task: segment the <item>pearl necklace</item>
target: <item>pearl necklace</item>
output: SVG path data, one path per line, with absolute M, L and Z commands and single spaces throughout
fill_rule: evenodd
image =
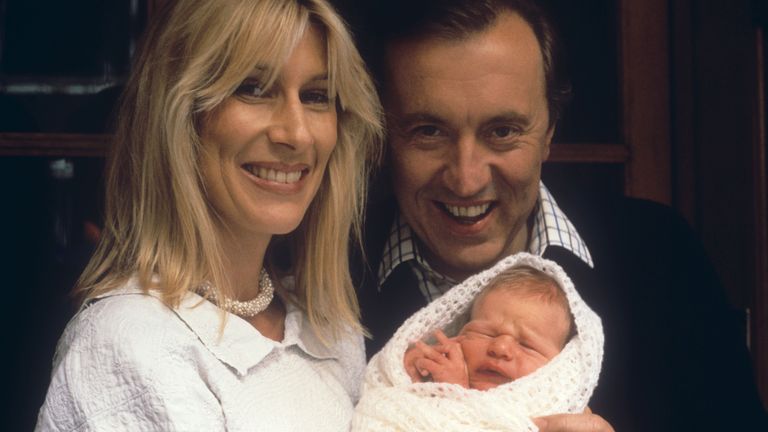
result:
M 208 281 L 204 282 L 198 290 L 199 293 L 223 309 L 244 318 L 252 318 L 266 309 L 274 298 L 274 286 L 266 270 L 262 268 L 260 273 L 259 282 L 259 294 L 254 298 L 247 301 L 240 301 L 227 298 L 219 301 L 216 291 Z

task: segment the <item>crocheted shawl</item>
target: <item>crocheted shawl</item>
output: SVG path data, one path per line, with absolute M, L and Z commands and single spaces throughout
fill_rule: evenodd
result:
M 600 318 L 584 303 L 567 275 L 556 263 L 528 253 L 520 253 L 503 259 L 492 268 L 470 277 L 412 316 L 402 325 L 381 351 L 372 358 L 366 369 L 362 398 L 357 406 L 352 425 L 353 431 L 538 431 L 530 418 L 561 413 L 580 413 L 584 411 L 597 383 L 602 361 L 604 337 Z M 458 385 L 442 383 L 412 383 L 403 365 L 404 353 L 413 341 L 429 339 L 436 329 L 442 329 L 458 320 L 465 319 L 475 297 L 494 277 L 505 269 L 525 264 L 543 271 L 555 279 L 565 292 L 575 321 L 576 334 L 558 355 L 533 373 L 509 383 L 484 391 L 464 388 Z

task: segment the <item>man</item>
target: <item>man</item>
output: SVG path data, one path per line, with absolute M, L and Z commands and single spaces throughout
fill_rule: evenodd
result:
M 497 0 L 461 1 L 442 0 L 420 8 L 412 0 L 404 11 L 388 13 L 399 19 L 387 21 L 379 58 L 371 61 L 379 76 L 389 131 L 388 161 L 386 185 L 394 195 L 373 196 L 367 222 L 368 273 L 363 280 L 360 296 L 364 322 L 372 334 L 368 355 L 375 353 L 408 316 L 470 274 L 489 267 L 502 257 L 524 250 L 556 260 L 570 275 L 587 303 L 602 317 L 606 335 L 604 368 L 590 407 L 608 421 L 590 413 L 556 416 L 536 420 L 543 431 L 617 431 L 768 430 L 764 413 L 757 396 L 738 321 L 726 306 L 723 292 L 697 241 L 679 217 L 660 205 L 631 199 L 589 200 L 586 193 L 579 207 L 562 211 L 540 180 L 541 165 L 545 161 L 567 87 L 561 80 L 555 38 L 548 22 L 532 1 Z

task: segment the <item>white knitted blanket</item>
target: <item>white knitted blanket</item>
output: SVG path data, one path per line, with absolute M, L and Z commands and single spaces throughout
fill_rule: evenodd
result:
M 383 349 L 372 358 L 366 369 L 362 398 L 357 406 L 352 425 L 352 431 L 538 431 L 530 418 L 559 413 L 580 413 L 584 411 L 597 383 L 602 361 L 604 336 L 600 319 L 584 302 L 563 270 L 553 262 L 525 252 L 505 258 L 493 267 L 469 278 L 409 318 L 399 329 Z M 411 342 L 428 339 L 437 329 L 442 329 L 467 313 L 475 297 L 491 279 L 505 269 L 520 265 L 526 265 L 542 270 L 554 278 L 565 291 L 575 322 L 577 333 L 557 356 L 548 363 L 529 375 L 509 383 L 484 391 L 464 388 L 458 385 L 441 383 L 412 383 L 403 366 L 404 353 Z

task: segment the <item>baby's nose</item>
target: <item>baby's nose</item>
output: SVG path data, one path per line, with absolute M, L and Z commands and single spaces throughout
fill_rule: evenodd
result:
M 488 349 L 488 354 L 493 357 L 509 360 L 513 357 L 517 347 L 517 342 L 510 336 L 506 335 L 502 335 L 494 338 Z

